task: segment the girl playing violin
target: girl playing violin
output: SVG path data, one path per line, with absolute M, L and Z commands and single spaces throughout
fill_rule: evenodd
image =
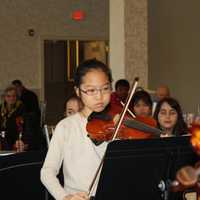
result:
M 50 146 L 43 166 L 41 170 L 41 180 L 53 196 L 58 200 L 82 200 L 89 199 L 87 192 L 98 167 L 104 154 L 107 144 L 106 142 L 101 143 L 100 145 L 96 146 L 87 135 L 86 126 L 88 116 L 93 112 L 100 112 L 110 103 L 111 89 L 111 83 L 112 79 L 110 70 L 106 65 L 99 61 L 92 59 L 84 62 L 78 67 L 75 76 L 75 91 L 82 101 L 84 105 L 81 111 L 60 121 L 56 127 L 55 132 L 51 140 Z M 64 187 L 62 187 L 57 178 L 58 173 L 62 163 L 63 163 Z
M 159 102 L 156 107 L 155 114 L 154 112 L 154 117 L 156 120 L 158 124 L 158 128 L 162 129 L 164 134 L 163 136 L 177 136 L 185 134 L 189 133 L 188 132 L 187 126 L 185 122 L 184 121 L 182 111 L 180 106 L 177 100 L 173 99 L 175 98 L 166 97 L 160 101 Z
M 148 117 L 150 117 L 152 112 L 152 101 L 150 96 L 147 92 L 143 90 L 140 90 L 136 92 L 135 93 L 133 96 L 131 104 L 132 102 L 132 109 L 133 113 L 137 116 Z

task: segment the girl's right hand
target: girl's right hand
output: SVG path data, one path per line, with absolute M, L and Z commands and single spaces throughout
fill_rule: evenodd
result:
M 89 197 L 86 192 L 78 192 L 80 193 L 76 193 L 72 195 L 69 195 L 63 198 L 65 199 L 62 200 L 89 200 Z

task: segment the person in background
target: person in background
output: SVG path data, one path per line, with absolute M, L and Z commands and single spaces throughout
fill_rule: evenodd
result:
M 178 102 L 178 101 L 173 98 L 167 97 L 158 102 L 154 115 L 155 120 L 157 121 L 158 127 L 159 128 L 164 131 L 162 136 L 178 136 L 189 133 L 188 132 L 188 129 L 186 124 L 184 121 L 182 113 L 182 110 Z
M 101 112 L 106 108 L 110 101 L 112 87 L 111 86 L 112 78 L 110 69 L 103 63 L 95 59 L 87 60 L 80 64 L 76 72 L 74 80 L 75 80 L 75 88 L 77 96 L 79 96 L 83 104 L 82 110 L 66 118 L 59 122 L 52 137 L 47 155 L 41 171 L 41 180 L 51 194 L 58 200 L 89 200 L 88 191 L 94 177 L 95 173 L 99 166 L 104 155 L 108 143 L 106 142 L 96 145 L 88 135 L 86 128 L 89 116 L 94 112 Z M 63 162 L 64 188 L 60 183 L 57 176 Z
M 44 144 L 44 140 L 42 132 L 42 129 L 40 125 L 40 118 L 41 116 L 38 99 L 37 95 L 32 91 L 26 88 L 23 84 L 21 80 L 13 80 L 12 83 L 16 88 L 17 92 L 18 99 L 22 101 L 26 110 L 27 114 L 27 117 L 29 125 L 28 127 L 30 128 L 29 133 L 30 131 L 33 133 L 32 138 L 32 149 L 36 150 L 39 149 L 43 148 Z
M 13 150 L 15 149 L 20 152 L 28 149 L 28 144 L 30 141 L 28 137 L 29 135 L 27 127 L 26 113 L 25 108 L 23 104 L 20 100 L 17 100 L 17 92 L 15 87 L 14 86 L 10 86 L 5 89 L 3 96 L 3 100 L 0 106 L 0 125 L 1 133 L 4 134 L 6 144 L 3 145 L 3 150 Z
M 169 88 L 165 85 L 160 85 L 156 90 L 155 94 L 152 98 L 153 102 L 152 110 L 152 114 L 154 114 L 156 107 L 158 102 L 164 98 L 169 97 L 170 97 L 170 92 Z
M 170 97 L 170 92 L 169 88 L 165 85 L 161 85 L 156 89 L 155 96 L 157 101 L 159 101 L 163 99 L 163 98 Z
M 22 101 L 25 107 L 27 112 L 30 113 L 35 113 L 33 114 L 39 117 L 40 115 L 40 111 L 38 99 L 37 95 L 32 91 L 27 89 L 23 84 L 21 80 L 14 80 L 13 79 L 12 84 L 16 87 L 17 93 L 18 98 Z
M 81 110 L 83 106 L 83 105 L 79 97 L 75 95 L 74 95 L 70 97 L 69 97 L 66 102 L 65 105 L 65 111 L 64 115 L 65 117 L 69 117 L 69 116 L 78 112 L 81 111 Z
M 121 103 L 121 100 L 124 104 L 126 100 L 126 98 L 127 98 L 130 87 L 130 86 L 129 82 L 125 79 L 121 79 L 117 81 L 115 85 L 115 92 L 112 92 L 111 97 L 111 104 L 117 105 L 121 105 L 120 101 Z
M 136 116 L 146 117 L 150 117 L 152 113 L 152 103 L 151 96 L 144 90 L 140 90 L 136 92 L 135 93 L 131 101 L 131 109 Z

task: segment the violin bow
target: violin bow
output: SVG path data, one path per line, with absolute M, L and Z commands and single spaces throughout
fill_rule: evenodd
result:
M 127 111 L 130 115 L 131 117 L 136 118 L 135 114 L 128 108 Z M 125 104 L 121 101 L 120 102 L 120 103 L 123 107 Z
M 132 85 L 131 91 L 130 91 L 128 96 L 124 105 L 118 121 L 117 120 L 117 124 L 115 126 L 114 133 L 112 138 L 110 142 L 114 141 L 116 138 L 124 117 L 129 105 L 134 93 L 135 93 L 138 83 L 139 79 L 138 77 L 137 77 L 136 76 L 135 80 Z M 88 193 L 89 197 L 91 197 L 95 187 L 93 186 L 97 185 L 97 181 L 100 175 L 101 170 L 103 165 L 103 161 L 105 157 L 105 152 L 100 163 L 99 167 L 98 167 L 93 179 L 89 188 L 89 192 Z

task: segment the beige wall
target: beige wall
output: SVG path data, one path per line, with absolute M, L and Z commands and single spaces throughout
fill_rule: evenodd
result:
M 110 64 L 113 74 L 114 82 L 120 78 L 125 78 L 132 82 L 136 76 L 140 77 L 139 85 L 148 88 L 148 66 L 147 61 L 148 57 L 147 50 L 147 0 L 110 0 Z
M 147 0 L 125 0 L 125 20 L 124 18 L 125 24 L 125 74 L 127 78 L 131 83 L 137 75 L 140 78 L 139 85 L 143 87 L 148 88 L 148 66 L 147 43 L 147 34 L 148 30 L 147 23 L 147 16 L 148 18 L 147 11 Z
M 110 55 L 109 56 L 110 60 L 109 61 L 112 72 L 114 83 L 119 79 L 124 78 L 125 78 L 125 37 L 124 26 L 125 22 L 124 15 L 124 0 L 110 0 L 110 4 L 109 21 L 109 32 L 110 36 L 109 40 L 110 52 L 109 50 Z
M 155 89 L 158 85 L 163 83 L 169 85 L 173 96 L 179 100 L 185 112 L 197 112 L 197 106 L 200 102 L 199 88 L 200 82 L 199 73 L 200 75 L 200 28 L 199 24 L 200 14 L 200 1 L 196 0 L 189 1 L 187 0 L 162 1 L 158 0 L 151 0 L 149 3 L 149 84 L 152 89 Z
M 108 40 L 109 36 L 108 25 L 108 21 L 107 17 L 109 8 L 107 0 L 81 0 L 77 1 L 65 0 L 36 0 L 32 1 L 22 0 L 16 1 L 2 0 L 0 8 L 0 26 L 1 24 L 0 36 L 0 90 L 7 86 L 10 81 L 17 78 L 22 80 L 28 88 L 33 88 L 38 91 L 40 91 L 43 85 L 42 70 L 43 66 L 42 59 L 43 54 L 42 43 L 42 39 L 93 39 Z M 86 12 L 86 17 L 84 21 L 76 22 L 71 19 L 72 10 L 81 9 Z M 32 38 L 28 35 L 28 31 L 31 27 L 35 30 L 35 34 Z

